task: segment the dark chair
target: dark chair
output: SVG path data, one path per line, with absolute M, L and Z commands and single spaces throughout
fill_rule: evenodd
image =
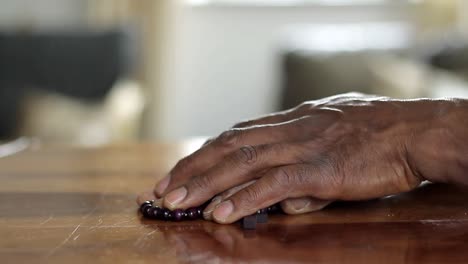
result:
M 117 30 L 108 32 L 85 32 L 54 33 L 18 34 L 0 34 L 0 138 L 13 137 L 19 112 L 18 106 L 26 89 L 33 87 L 84 100 L 100 101 L 104 98 L 118 78 L 127 73 L 133 64 L 134 54 L 133 43 L 126 31 Z

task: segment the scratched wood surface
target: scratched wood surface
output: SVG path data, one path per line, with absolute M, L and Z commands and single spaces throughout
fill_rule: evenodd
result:
M 54 147 L 34 146 L 25 151 L 0 159 L 0 263 L 221 263 L 225 262 L 320 263 L 468 263 L 468 191 L 453 186 L 428 184 L 413 192 L 378 200 L 350 203 L 337 203 L 320 212 L 299 216 L 286 216 L 282 215 L 271 217 L 268 224 L 262 225 L 255 231 L 242 231 L 238 225 L 223 226 L 203 221 L 176 223 L 165 223 L 143 220 L 137 212 L 135 193 L 152 186 L 156 178 L 160 178 L 178 159 L 195 148 L 198 142 L 188 142 L 177 144 L 126 145 L 92 148 Z

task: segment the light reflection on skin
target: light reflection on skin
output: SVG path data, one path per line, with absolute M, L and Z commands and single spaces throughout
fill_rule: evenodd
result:
M 295 224 L 294 217 L 286 217 L 292 220 L 283 217 L 280 224 L 273 223 L 260 225 L 257 230 L 251 231 L 242 230 L 239 225 L 218 225 L 207 222 L 192 222 L 197 224 L 191 227 L 189 223 L 184 227 L 170 228 L 162 230 L 170 244 L 175 247 L 178 259 L 184 263 L 249 263 L 253 262 L 286 263 L 411 263 L 428 260 L 443 254 L 447 250 L 463 247 L 448 230 L 448 226 L 439 226 L 410 223 L 374 223 L 368 224 L 360 223 L 336 225 L 324 224 L 313 225 Z M 442 243 L 425 243 L 425 241 L 439 241 Z M 467 234 L 456 234 L 461 237 Z M 459 223 L 464 225 L 468 223 Z

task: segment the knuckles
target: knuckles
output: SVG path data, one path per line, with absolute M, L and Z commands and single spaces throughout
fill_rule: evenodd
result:
M 235 147 L 241 139 L 242 134 L 241 130 L 237 129 L 231 129 L 220 134 L 218 138 L 216 140 L 218 144 L 222 147 L 231 148 Z
M 272 173 L 272 179 L 271 188 L 272 188 L 279 191 L 284 191 L 290 189 L 297 184 L 296 179 L 297 181 L 296 173 L 291 173 L 288 169 L 280 167 L 281 168 L 275 169 Z
M 189 169 L 192 165 L 193 161 L 194 163 L 192 156 L 188 156 L 184 158 L 180 160 L 179 160 L 173 169 L 171 174 L 177 174 Z
M 252 164 L 256 162 L 258 158 L 258 152 L 256 147 L 249 145 L 241 147 L 238 151 L 236 151 L 234 155 L 235 159 L 235 160 L 242 164 L 248 164 L 246 165 Z
M 247 211 L 252 208 L 253 208 L 256 203 L 258 203 L 259 199 L 262 195 L 261 190 L 254 188 L 246 188 L 242 191 L 242 195 L 239 198 L 239 203 L 238 205 L 242 211 Z
M 287 194 L 290 189 L 294 188 L 295 184 L 295 174 L 291 173 L 286 169 L 278 168 L 271 172 L 271 176 L 268 183 L 262 187 L 251 185 L 255 187 L 251 188 L 247 187 L 241 191 L 241 194 L 238 199 L 238 205 L 243 211 L 247 211 L 253 207 L 260 202 L 271 199 L 286 198 Z M 265 197 L 270 196 L 272 197 Z
M 190 191 L 188 192 L 194 192 L 195 190 L 195 193 L 199 192 L 203 190 L 205 191 L 211 189 L 214 185 L 214 180 L 212 177 L 208 176 L 197 176 L 192 179 L 188 187 L 189 187 Z

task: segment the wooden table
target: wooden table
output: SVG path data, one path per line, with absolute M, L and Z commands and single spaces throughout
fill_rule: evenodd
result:
M 157 144 L 153 145 L 126 145 L 97 148 L 37 147 L 0 159 L 0 263 L 217 263 L 222 262 L 331 263 L 468 263 L 468 191 L 451 186 L 429 184 L 413 192 L 383 199 L 364 202 L 335 204 L 320 212 L 299 216 L 288 216 L 282 215 L 271 217 L 269 223 L 261 226 L 255 231 L 242 231 L 238 225 L 225 226 L 203 221 L 176 223 L 166 223 L 144 220 L 137 212 L 135 193 L 152 186 L 156 178 L 160 178 L 182 156 L 193 149 L 194 144 Z

